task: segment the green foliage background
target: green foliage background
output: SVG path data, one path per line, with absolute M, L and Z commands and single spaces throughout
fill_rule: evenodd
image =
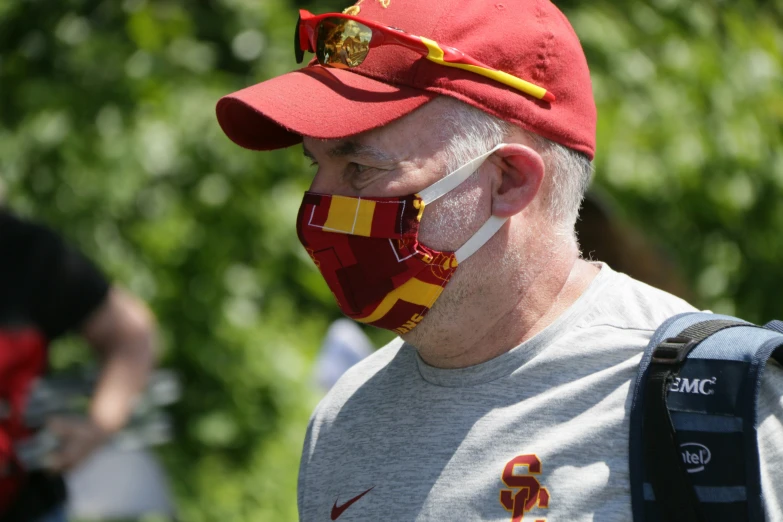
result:
M 310 384 L 311 363 L 328 322 L 338 316 L 329 293 L 296 240 L 294 218 L 310 172 L 298 149 L 259 154 L 239 149 L 223 136 L 214 118 L 214 104 L 221 95 L 295 68 L 290 42 L 298 6 L 322 12 L 346 7 L 335 1 L 299 5 L 287 0 L 60 0 L 0 0 L 0 189 L 15 210 L 49 222 L 101 263 L 111 276 L 151 303 L 161 325 L 164 364 L 178 369 L 186 381 L 185 399 L 176 407 L 177 439 L 161 452 L 173 482 L 183 521 L 280 521 L 296 519 L 295 489 L 297 466 L 307 418 L 319 395 Z M 783 2 L 650 0 L 609 1 L 560 2 L 582 39 L 591 67 L 599 114 L 596 182 L 612 195 L 619 216 L 637 225 L 675 256 L 697 292 L 699 305 L 761 321 L 781 316 L 783 196 Z

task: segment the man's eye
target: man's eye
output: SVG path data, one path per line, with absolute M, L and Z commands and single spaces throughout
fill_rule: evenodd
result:
M 351 185 L 354 189 L 359 190 L 363 189 L 372 183 L 381 175 L 385 172 L 385 169 L 351 162 L 347 164 L 343 174 L 343 181 L 347 184 Z
M 355 163 L 350 163 L 349 166 L 350 171 L 355 174 L 361 174 L 371 169 L 372 167 Z

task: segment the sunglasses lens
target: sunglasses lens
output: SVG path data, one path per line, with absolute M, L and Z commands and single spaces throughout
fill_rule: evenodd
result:
M 317 32 L 316 55 L 320 64 L 340 68 L 351 68 L 360 65 L 368 54 L 372 37 L 372 29 L 356 21 L 334 17 L 325 19 L 319 23 Z
M 303 60 L 304 56 L 304 51 L 301 47 L 300 42 L 301 18 L 300 16 L 295 27 L 294 42 L 295 57 L 297 64 L 301 64 Z

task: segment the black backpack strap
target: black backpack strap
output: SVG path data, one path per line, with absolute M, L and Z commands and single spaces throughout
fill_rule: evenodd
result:
M 668 388 L 678 374 L 688 354 L 704 339 L 724 329 L 739 326 L 748 326 L 746 322 L 726 320 L 704 320 L 685 328 L 678 336 L 665 339 L 657 345 L 652 354 L 647 381 L 648 390 L 645 394 L 643 423 L 646 434 L 644 447 L 645 463 L 649 473 L 649 478 L 664 521 L 671 522 L 701 522 L 705 521 L 698 499 L 681 457 L 667 403 Z

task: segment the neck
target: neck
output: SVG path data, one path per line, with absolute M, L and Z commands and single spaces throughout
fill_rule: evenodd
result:
M 559 250 L 546 257 L 540 256 L 536 269 L 513 273 L 506 277 L 496 277 L 493 284 L 483 280 L 480 286 L 472 291 L 456 292 L 439 311 L 437 306 L 430 312 L 432 323 L 424 322 L 403 338 L 416 347 L 424 362 L 442 368 L 462 368 L 482 363 L 503 354 L 539 333 L 552 323 L 579 298 L 600 270 L 596 267 L 580 259 L 575 245 Z M 529 258 L 520 266 L 533 267 Z

